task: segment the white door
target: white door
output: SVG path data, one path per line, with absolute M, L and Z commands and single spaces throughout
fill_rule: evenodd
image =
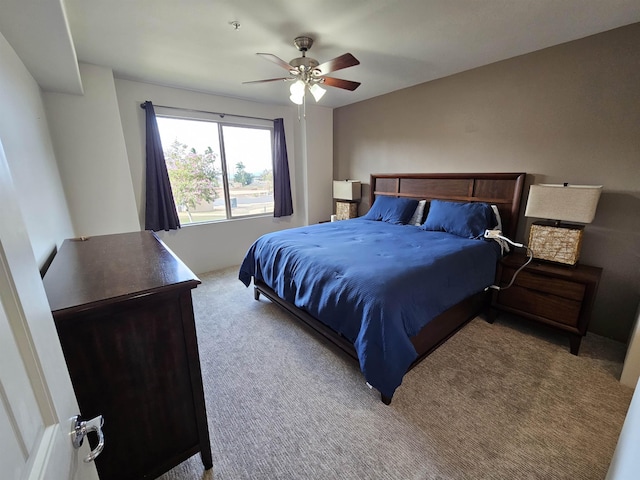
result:
M 89 442 L 85 441 L 79 451 L 73 448 L 71 439 L 72 417 L 80 413 L 70 380 L 44 289 L 19 207 L 13 183 L 1 143 L 0 144 L 0 475 L 3 479 L 96 480 L 98 476 L 94 464 L 82 462 L 89 453 Z

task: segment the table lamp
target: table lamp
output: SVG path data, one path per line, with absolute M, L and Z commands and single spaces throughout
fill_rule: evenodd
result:
M 592 222 L 594 217 L 601 192 L 603 187 L 590 185 L 572 185 L 565 184 L 545 184 L 531 185 L 525 212 L 525 217 L 543 218 L 547 221 L 537 221 L 532 224 L 529 239 L 529 246 L 532 250 L 534 258 L 551 262 L 573 266 L 578 262 L 583 236 L 584 225 Z
M 343 181 L 333 181 L 333 197 L 336 201 L 336 215 L 338 220 L 357 218 L 358 202 L 361 197 L 361 182 L 353 180 L 345 180 Z

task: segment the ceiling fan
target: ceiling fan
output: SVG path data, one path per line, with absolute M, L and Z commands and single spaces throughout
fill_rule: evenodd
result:
M 294 39 L 294 45 L 302 53 L 301 57 L 295 58 L 288 63 L 275 55 L 267 53 L 256 53 L 262 57 L 277 64 L 289 72 L 289 76 L 276 78 L 245 82 L 243 84 L 260 83 L 278 81 L 289 81 L 293 82 L 290 88 L 292 102 L 299 105 L 303 105 L 306 89 L 313 95 L 316 102 L 321 99 L 326 90 L 319 86 L 321 84 L 353 91 L 360 86 L 360 82 L 356 82 L 327 76 L 326 75 L 335 71 L 357 65 L 361 63 L 351 54 L 347 53 L 321 64 L 316 60 L 305 55 L 313 44 L 313 39 L 306 36 L 299 36 Z

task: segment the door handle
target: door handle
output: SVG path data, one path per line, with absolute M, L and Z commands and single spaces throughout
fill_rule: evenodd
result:
M 85 436 L 90 432 L 95 432 L 98 437 L 98 446 L 90 452 L 88 456 L 84 458 L 84 463 L 89 463 L 95 460 L 102 451 L 104 447 L 104 436 L 102 429 L 104 422 L 102 414 L 88 421 L 83 421 L 79 415 L 77 415 L 71 420 L 74 420 L 74 426 L 71 433 L 73 446 L 77 449 L 81 447 Z

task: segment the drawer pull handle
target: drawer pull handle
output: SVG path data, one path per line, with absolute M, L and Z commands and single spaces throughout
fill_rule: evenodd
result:
M 103 450 L 105 441 L 102 429 L 104 422 L 102 414 L 88 421 L 83 421 L 78 414 L 74 419 L 74 426 L 71 433 L 73 446 L 77 449 L 81 447 L 85 436 L 90 432 L 95 432 L 98 437 L 98 446 L 90 452 L 88 456 L 84 458 L 84 463 L 89 463 L 95 460 Z

